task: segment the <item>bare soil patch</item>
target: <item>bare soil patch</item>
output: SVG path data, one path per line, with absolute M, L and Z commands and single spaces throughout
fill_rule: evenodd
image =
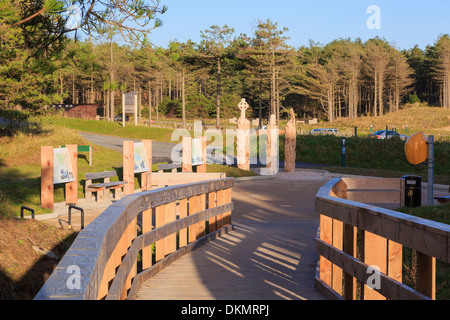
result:
M 49 225 L 44 222 L 30 219 L 5 218 L 0 220 L 0 300 L 32 300 L 50 275 L 77 235 L 73 231 L 65 230 Z

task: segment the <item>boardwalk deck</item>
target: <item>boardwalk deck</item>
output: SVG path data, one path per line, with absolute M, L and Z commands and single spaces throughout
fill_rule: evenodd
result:
M 325 180 L 305 181 L 288 181 L 278 178 L 274 179 L 238 182 L 233 189 L 233 199 L 235 206 L 233 214 L 234 231 L 190 253 L 171 265 L 141 286 L 135 298 L 149 300 L 301 300 L 317 300 L 325 298 L 314 288 L 314 275 L 318 257 L 315 251 L 315 236 L 319 220 L 314 211 L 314 196 Z

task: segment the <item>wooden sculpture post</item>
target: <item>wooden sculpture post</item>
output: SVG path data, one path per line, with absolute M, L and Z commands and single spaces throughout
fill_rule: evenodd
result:
M 269 124 L 267 127 L 267 135 L 266 168 L 266 174 L 271 175 L 278 173 L 278 143 L 279 141 L 278 128 L 276 124 L 276 115 L 272 114 L 269 119 Z
M 245 99 L 241 99 L 241 101 L 238 105 L 238 107 L 241 111 L 240 117 L 238 121 L 237 146 L 237 163 L 239 168 L 245 170 L 250 170 L 250 164 L 249 160 L 250 150 L 249 131 L 250 127 L 250 121 L 246 118 L 245 113 L 249 106 Z
M 296 121 L 294 112 L 292 108 L 290 110 L 290 118 L 288 122 L 286 127 L 285 138 L 285 172 L 292 172 L 295 170 L 296 150 Z

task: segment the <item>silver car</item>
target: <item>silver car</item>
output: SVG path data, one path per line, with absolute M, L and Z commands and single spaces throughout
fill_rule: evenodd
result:
M 378 131 L 369 135 L 369 137 L 374 138 L 380 139 L 393 138 L 398 138 L 402 140 L 406 140 L 410 137 L 409 136 L 401 134 L 393 130 L 388 130 L 386 136 L 386 130 L 381 130 L 379 131 Z

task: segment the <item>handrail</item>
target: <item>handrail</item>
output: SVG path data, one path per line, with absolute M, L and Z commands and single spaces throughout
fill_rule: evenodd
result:
M 231 200 L 231 189 L 235 183 L 233 178 L 221 179 L 175 186 L 138 193 L 127 196 L 110 206 L 96 219 L 81 231 L 54 271 L 36 296 L 35 300 L 48 299 L 76 299 L 80 300 L 111 299 L 126 299 L 132 290 L 132 286 L 142 281 L 158 263 L 153 266 L 153 261 L 160 262 L 182 251 L 186 251 L 185 247 L 193 246 L 204 238 L 207 230 L 210 234 L 231 227 L 231 211 L 233 207 Z M 176 231 L 179 238 L 179 246 L 176 245 Z M 140 252 L 143 261 L 136 261 Z M 152 253 L 152 244 L 155 244 L 155 252 Z M 180 219 L 176 219 L 177 208 Z M 143 232 L 137 237 L 138 230 Z
M 435 258 L 439 259 L 445 262 L 450 262 L 450 225 L 424 219 L 368 204 L 346 199 L 349 193 L 347 188 L 348 184 L 353 185 L 352 179 L 334 178 L 327 183 L 316 193 L 316 212 L 320 214 L 320 225 L 316 243 L 316 249 L 320 256 L 316 277 L 316 287 L 329 297 L 340 299 L 356 299 L 356 279 L 362 283 L 360 297 L 362 299 L 435 299 Z M 417 290 L 408 287 L 402 283 L 402 246 L 416 250 L 418 254 L 418 276 Z M 379 275 L 377 285 L 367 285 L 374 273 Z M 380 191 L 369 189 L 370 180 L 365 185 L 368 193 Z M 375 273 L 373 266 L 379 267 L 379 272 Z M 383 179 L 378 179 L 379 185 L 383 185 Z

